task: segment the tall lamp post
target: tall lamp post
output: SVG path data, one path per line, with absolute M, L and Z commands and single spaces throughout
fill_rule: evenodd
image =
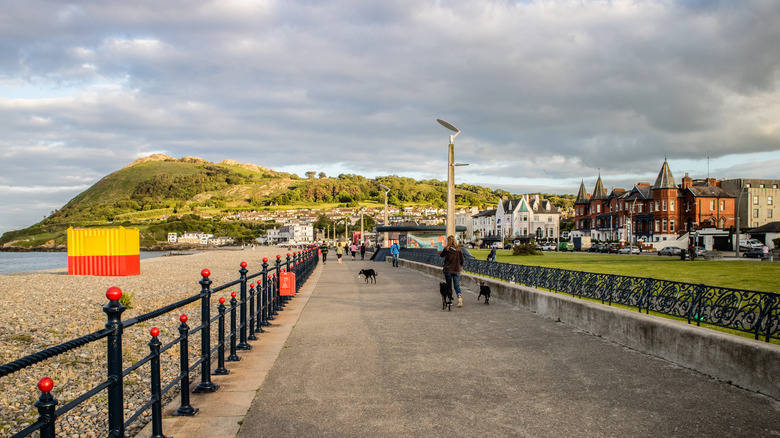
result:
M 437 119 L 437 122 L 454 133 L 449 136 L 448 165 L 447 198 L 447 208 L 445 228 L 446 228 L 446 236 L 455 235 L 454 210 L 455 205 L 454 194 L 454 138 L 461 132 L 455 126 L 441 119 Z
M 387 227 L 388 225 L 388 194 L 391 189 L 381 184 L 378 185 L 385 191 L 384 202 L 384 226 Z M 383 237 L 383 245 L 384 249 L 389 247 L 388 240 L 389 235 L 387 231 L 385 231 Z

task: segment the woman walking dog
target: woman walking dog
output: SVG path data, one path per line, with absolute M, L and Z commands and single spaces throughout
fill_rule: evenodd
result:
M 443 272 L 448 289 L 454 287 L 458 300 L 457 307 L 462 307 L 462 300 L 460 286 L 459 284 L 462 267 L 465 261 L 465 257 L 458 245 L 453 235 L 447 236 L 447 244 L 439 255 L 444 258 L 443 267 Z

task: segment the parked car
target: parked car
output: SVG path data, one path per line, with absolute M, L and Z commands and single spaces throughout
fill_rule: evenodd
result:
M 705 248 L 699 246 L 695 248 L 695 253 L 697 257 L 702 257 L 707 252 Z
M 597 252 L 597 253 L 601 252 L 603 245 L 599 244 L 593 244 L 588 250 L 588 252 Z
M 619 244 L 615 243 L 614 244 L 610 244 L 607 246 L 607 250 L 606 252 L 610 253 L 617 254 L 620 248 Z
M 545 251 L 553 251 L 555 250 L 555 246 L 554 244 L 546 243 L 542 245 L 542 250 Z
M 618 251 L 619 254 L 640 254 L 639 248 L 637 246 L 631 245 L 633 246 L 627 246 L 623 248 L 620 248 Z
M 669 247 L 665 247 L 658 251 L 658 255 L 661 256 L 663 255 L 678 256 L 681 254 L 681 248 L 677 247 L 667 246 Z
M 743 253 L 743 257 L 746 258 L 762 258 L 763 256 L 763 252 L 762 248 L 751 248 Z

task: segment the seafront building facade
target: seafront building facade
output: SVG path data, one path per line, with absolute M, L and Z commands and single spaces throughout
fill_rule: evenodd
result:
M 722 187 L 722 182 L 711 178 L 695 180 L 686 174 L 678 185 L 665 160 L 654 184 L 638 183 L 630 190 L 615 189 L 608 193 L 604 188 L 600 174 L 592 194 L 587 193 L 583 182 L 580 186 L 575 203 L 575 230 L 584 235 L 600 241 L 625 241 L 634 244 L 641 242 L 685 241 L 687 234 L 705 229 L 727 231 L 735 225 L 736 195 Z

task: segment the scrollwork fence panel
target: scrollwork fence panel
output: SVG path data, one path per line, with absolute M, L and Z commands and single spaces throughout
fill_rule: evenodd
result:
M 755 339 L 763 337 L 767 342 L 771 339 L 780 339 L 780 295 L 774 293 L 727 288 L 649 278 L 585 272 L 562 269 L 484 261 L 469 258 L 464 265 L 464 271 L 475 275 L 600 301 L 605 304 L 618 304 L 637 308 L 641 312 L 655 312 L 681 318 L 698 325 L 704 323 L 753 334 Z M 435 266 L 442 266 L 442 258 L 434 254 L 411 251 L 401 251 L 401 258 Z

